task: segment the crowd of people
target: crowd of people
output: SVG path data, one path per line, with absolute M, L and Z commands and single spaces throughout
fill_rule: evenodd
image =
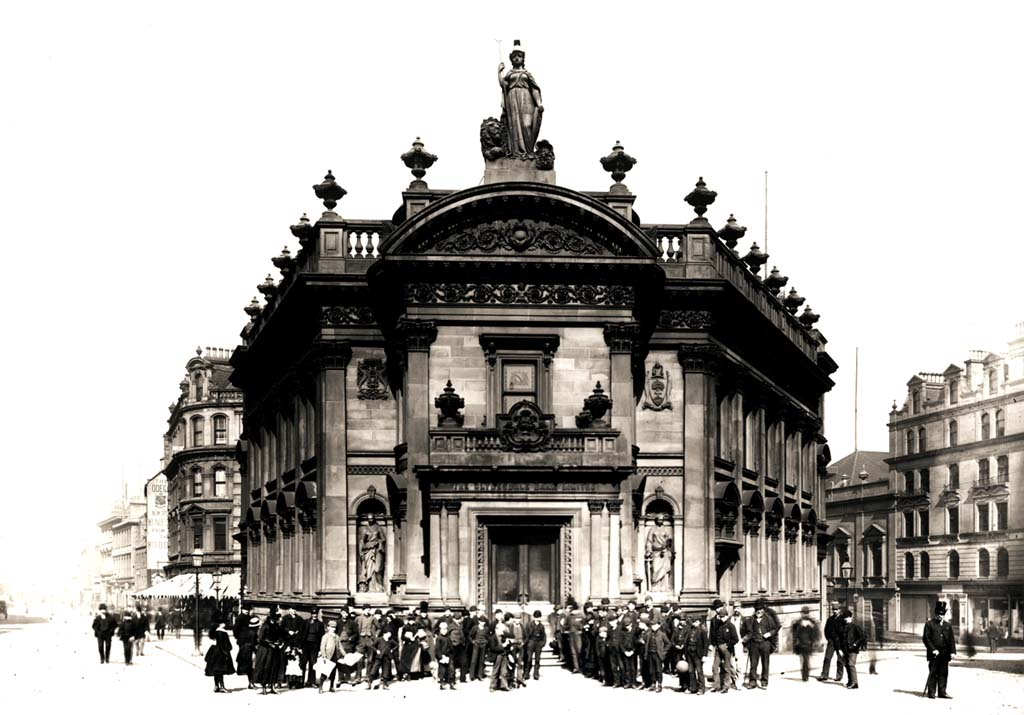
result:
M 780 617 L 760 598 L 746 614 L 738 600 L 727 604 L 716 598 L 709 609 L 686 610 L 680 605 L 630 602 L 619 607 L 606 600 L 581 606 L 571 600 L 545 620 L 540 611 L 488 612 L 482 605 L 429 617 L 426 601 L 413 610 L 344 608 L 328 618 L 317 608 L 305 619 L 290 605 L 275 606 L 262 620 L 243 605 L 235 616 L 214 618 L 204 673 L 214 679 L 214 693 L 227 692 L 224 676 L 237 673 L 248 678 L 248 688 L 267 694 L 308 687 L 332 691 L 344 686 L 388 689 L 394 681 L 431 680 L 444 690 L 466 682 L 487 681 L 491 691 L 525 687 L 531 679 L 539 679 L 541 652 L 548 645 L 566 669 L 612 688 L 662 690 L 666 679 L 678 679 L 678 691 L 694 694 L 768 688 L 771 656 L 779 650 Z M 850 610 L 833 601 L 823 631 L 806 606 L 790 625 L 792 650 L 799 656 L 803 681 L 811 679 L 811 658 L 825 646 L 819 681 L 828 681 L 833 657 L 836 661 L 835 682 L 847 678 L 846 688 L 858 689 L 857 660 L 868 640 Z M 125 664 L 143 653 L 151 623 L 161 639 L 169 619 L 165 612 L 147 613 L 141 607 L 126 610 L 119 620 L 102 605 L 92 624 L 102 663 L 109 662 L 111 642 L 115 635 L 123 642 Z M 928 697 L 946 698 L 947 665 L 957 649 L 943 602 L 923 632 L 929 664 Z M 706 659 L 710 659 L 711 678 L 706 681 Z

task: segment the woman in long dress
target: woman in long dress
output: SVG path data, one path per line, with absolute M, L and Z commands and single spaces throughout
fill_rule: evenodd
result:
M 225 622 L 220 621 L 210 633 L 210 637 L 214 641 L 209 648 L 205 657 L 206 664 L 205 675 L 214 677 L 215 693 L 222 693 L 227 691 L 224 685 L 224 675 L 233 674 L 235 670 L 232 663 L 231 652 L 231 644 Z
M 276 694 L 275 686 L 281 666 L 281 660 L 285 633 L 280 623 L 280 615 L 276 611 L 271 613 L 260 628 L 257 638 L 257 649 L 255 658 L 253 679 L 262 686 L 262 694 L 266 694 L 268 686 L 271 694 Z
M 237 665 L 236 674 L 248 676 L 248 689 L 255 689 L 254 676 L 254 658 L 257 640 L 257 630 L 260 625 L 259 618 L 254 616 L 248 622 L 247 626 L 239 629 L 235 639 L 238 649 L 236 660 Z
M 508 157 L 526 159 L 535 157 L 535 148 L 539 135 L 543 112 L 543 108 L 540 88 L 530 72 L 525 69 L 525 53 L 517 42 L 509 56 L 513 68 L 503 75 L 505 68 L 504 62 L 499 64 L 498 75 L 503 94 L 503 109 L 507 123 L 508 137 Z

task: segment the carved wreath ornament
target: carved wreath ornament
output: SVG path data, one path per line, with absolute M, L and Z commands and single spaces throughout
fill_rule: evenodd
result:
M 470 227 L 438 241 L 435 248 L 444 253 L 534 253 L 588 255 L 618 255 L 622 252 L 615 245 L 605 246 L 568 228 L 540 221 L 525 220 L 521 221 L 499 221 Z
M 631 305 L 635 298 L 633 286 L 609 285 L 573 285 L 557 284 L 551 285 L 521 284 L 464 284 L 454 283 L 438 284 L 416 283 L 406 286 L 406 302 L 418 304 L 436 303 L 515 304 L 553 304 L 612 305 L 616 306 Z

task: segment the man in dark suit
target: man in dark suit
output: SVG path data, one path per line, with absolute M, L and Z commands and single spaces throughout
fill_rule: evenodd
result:
M 936 604 L 934 617 L 924 625 L 923 637 L 929 668 L 929 673 L 926 686 L 926 694 L 928 698 L 934 698 L 937 689 L 939 698 L 948 699 L 952 697 L 946 693 L 948 673 L 948 665 L 956 651 L 955 639 L 952 628 L 947 619 L 947 608 L 946 603 L 941 601 Z
M 540 656 L 546 641 L 546 631 L 542 619 L 542 613 L 538 610 L 533 612 L 533 617 L 527 627 L 524 657 L 525 679 L 530 679 L 532 667 L 532 679 L 539 680 Z
M 810 617 L 810 610 L 809 606 L 802 606 L 801 611 L 801 617 L 792 624 L 792 639 L 794 652 L 799 655 L 801 664 L 801 674 L 803 681 L 809 680 L 810 670 L 810 658 L 812 653 L 816 651 L 819 641 L 819 633 L 818 624 Z
M 155 626 L 158 639 L 163 641 L 167 623 L 167 616 L 163 606 L 160 606 L 157 612 L 155 620 Z
M 774 620 L 767 615 L 765 606 L 759 603 L 755 607 L 755 613 L 742 621 L 741 628 L 741 637 L 749 655 L 750 664 L 744 687 L 751 689 L 757 687 L 761 689 L 766 689 L 768 684 L 770 654 L 776 649 L 774 643 L 777 636 L 777 628 Z M 759 662 L 761 666 L 760 681 L 757 674 Z
M 117 623 L 113 616 L 108 613 L 106 604 L 100 604 L 98 612 L 94 619 L 92 626 L 97 641 L 101 663 L 109 663 L 109 659 L 112 639 L 117 627 Z
M 847 689 L 859 689 L 856 665 L 858 653 L 866 646 L 866 636 L 863 630 L 854 620 L 852 612 L 847 608 L 842 611 L 843 623 L 840 639 L 840 647 L 848 677 Z
M 315 668 L 319 653 L 321 640 L 326 631 L 326 626 L 323 621 L 321 612 L 319 608 L 314 608 L 311 618 L 303 623 L 302 631 L 299 635 L 299 641 L 301 645 L 300 665 L 306 675 L 306 687 L 312 687 L 317 684 Z
M 709 640 L 718 657 L 718 672 L 714 674 L 717 679 L 717 691 L 721 693 L 727 693 L 732 686 L 732 678 L 731 674 L 732 662 L 735 652 L 735 644 L 740 640 L 734 624 L 730 621 L 728 611 L 724 606 L 720 606 L 717 610 L 715 618 L 711 620 Z
M 838 655 L 840 634 L 843 623 L 840 613 L 840 606 L 838 601 L 830 602 L 831 614 L 826 621 L 824 629 L 824 634 L 826 642 L 826 648 L 821 673 L 818 680 L 823 682 L 828 680 L 828 676 L 833 655 L 836 655 L 836 672 L 835 681 L 841 681 L 843 676 L 843 659 Z
M 133 642 L 137 634 L 138 626 L 134 617 L 134 609 L 126 608 L 118 628 L 118 637 L 122 641 L 124 652 L 124 660 L 126 665 L 132 664 Z

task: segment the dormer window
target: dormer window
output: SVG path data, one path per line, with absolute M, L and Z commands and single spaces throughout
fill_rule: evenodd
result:
M 989 371 L 989 393 L 994 395 L 997 391 L 998 387 L 998 371 L 994 368 Z
M 195 400 L 198 402 L 204 400 L 204 391 L 201 373 L 196 373 L 194 377 L 195 393 Z
M 919 414 L 921 411 L 921 393 L 918 389 L 912 392 L 912 410 L 913 414 Z
M 991 421 L 988 413 L 981 413 L 981 439 L 986 440 L 990 438 L 991 434 Z
M 950 381 L 949 386 L 949 402 L 952 406 L 958 403 L 959 381 L 955 379 Z

